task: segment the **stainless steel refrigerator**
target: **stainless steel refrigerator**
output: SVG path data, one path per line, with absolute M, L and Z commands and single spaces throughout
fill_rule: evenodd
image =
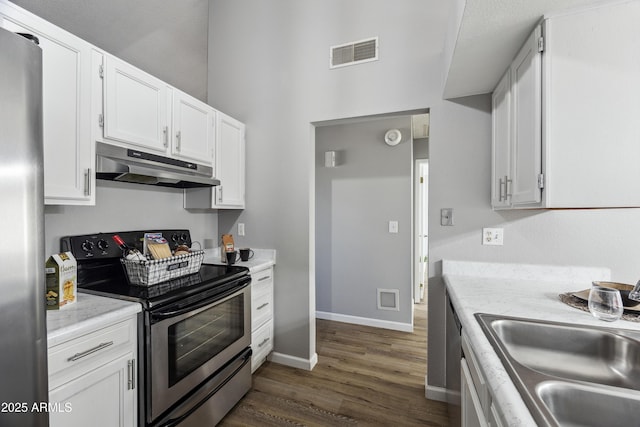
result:
M 0 29 L 0 235 L 3 239 L 0 248 L 0 358 L 0 426 L 48 426 L 48 413 L 39 405 L 48 400 L 46 314 L 44 302 L 45 284 L 43 159 L 42 134 L 42 52 L 34 40 Z

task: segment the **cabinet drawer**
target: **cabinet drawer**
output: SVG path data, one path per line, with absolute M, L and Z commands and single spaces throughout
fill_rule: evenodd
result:
M 273 312 L 273 297 L 272 293 L 266 293 L 256 296 L 252 296 L 252 330 L 254 330 L 268 320 L 272 318 Z
M 268 269 L 260 271 L 256 273 L 252 274 L 252 280 L 251 284 L 252 288 L 252 295 L 260 295 L 267 292 L 271 293 L 273 289 L 273 268 L 268 268 Z
M 55 374 L 69 368 L 94 362 L 100 363 L 103 355 L 110 353 L 112 349 L 126 344 L 135 345 L 135 336 L 136 330 L 134 320 L 129 320 L 124 322 L 118 323 L 50 348 L 48 354 L 49 376 Z
M 253 351 L 252 360 L 252 372 L 263 363 L 266 358 L 273 348 L 273 321 L 271 320 L 252 333 L 252 342 L 251 346 Z

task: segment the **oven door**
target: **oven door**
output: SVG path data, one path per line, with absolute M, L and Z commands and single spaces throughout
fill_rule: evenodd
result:
M 189 305 L 182 301 L 150 312 L 149 354 L 147 369 L 151 376 L 147 380 L 151 393 L 147 398 L 148 406 L 147 421 L 152 421 L 182 399 L 251 344 L 251 318 L 249 277 L 238 280 L 238 286 L 227 291 L 221 295 L 205 296 Z

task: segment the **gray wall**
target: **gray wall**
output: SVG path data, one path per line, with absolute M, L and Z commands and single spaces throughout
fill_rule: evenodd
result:
M 176 228 L 190 229 L 192 240 L 200 242 L 205 247 L 213 247 L 218 243 L 217 215 L 213 211 L 193 212 L 183 209 L 183 192 L 179 189 L 162 188 L 145 185 L 118 183 L 98 180 L 96 187 L 96 206 L 45 206 L 45 234 L 46 254 L 59 253 L 59 239 L 63 236 L 103 232 Z
M 316 311 L 388 321 L 412 324 L 411 250 L 412 162 L 411 117 L 399 117 L 316 128 L 315 196 L 316 210 Z M 398 311 L 381 310 L 377 309 L 377 288 L 399 290 Z M 390 129 L 400 129 L 404 138 L 398 146 L 390 147 L 384 143 L 385 132 Z M 324 152 L 333 150 L 338 153 L 338 167 L 324 168 Z M 388 220 L 399 221 L 399 234 L 389 234 Z
M 14 0 L 13 2 L 98 47 L 128 62 L 201 100 L 206 101 L 207 75 L 208 0 L 107 0 L 58 0 L 54 1 L 32 0 Z
M 220 222 L 221 232 L 241 221 L 247 225 L 247 239 L 252 246 L 275 247 L 278 251 L 275 286 L 275 351 L 306 359 L 311 358 L 315 351 L 315 311 L 314 198 L 314 132 L 312 123 L 333 119 L 421 109 L 440 104 L 441 64 L 440 54 L 443 43 L 446 2 L 415 0 L 388 1 L 384 0 L 283 0 L 279 1 L 247 0 L 232 1 L 212 0 L 210 6 L 209 56 L 210 60 L 209 103 L 247 123 L 247 208 L 238 216 Z M 380 36 L 380 61 L 358 66 L 329 70 L 329 46 L 371 37 Z

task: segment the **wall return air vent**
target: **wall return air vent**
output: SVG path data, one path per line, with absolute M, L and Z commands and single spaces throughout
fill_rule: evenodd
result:
M 330 69 L 358 64 L 378 60 L 378 37 L 367 39 L 330 47 Z

